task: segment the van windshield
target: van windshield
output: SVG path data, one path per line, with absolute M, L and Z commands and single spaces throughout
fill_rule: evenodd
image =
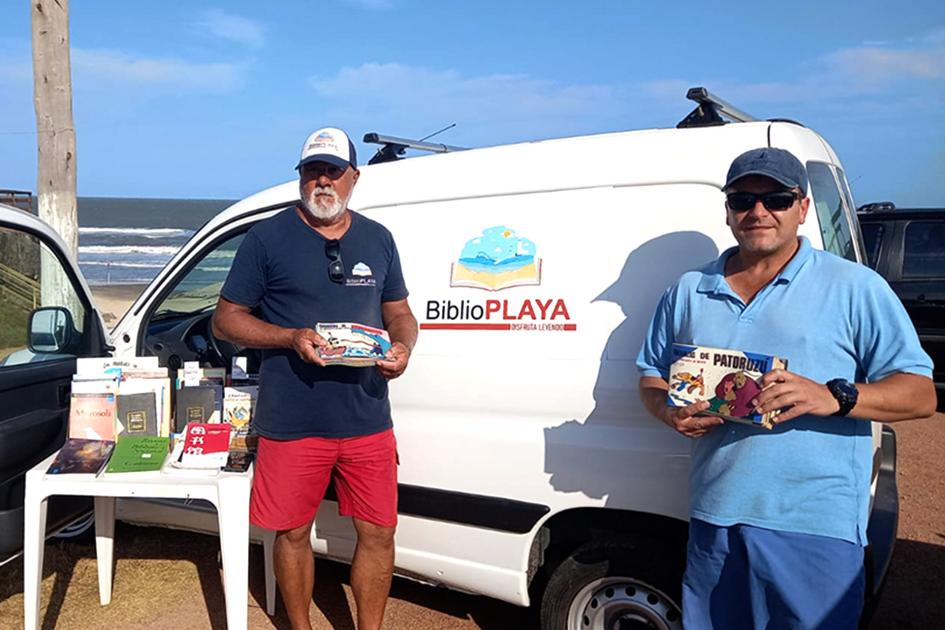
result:
M 198 263 L 185 275 L 177 283 L 161 303 L 152 317 L 152 321 L 170 317 L 194 314 L 215 308 L 221 290 L 244 234 L 242 233 L 219 244 L 211 250 L 205 253 Z

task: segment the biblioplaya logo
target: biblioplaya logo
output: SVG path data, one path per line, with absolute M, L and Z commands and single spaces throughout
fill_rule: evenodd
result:
M 522 299 L 456 299 L 426 300 L 425 321 L 420 324 L 420 329 L 437 330 L 513 330 L 570 331 L 576 330 L 564 299 L 556 297 L 529 297 Z M 451 264 L 450 287 L 479 289 L 490 292 L 496 292 L 515 287 L 541 286 L 542 276 L 542 260 L 538 255 L 535 243 L 528 239 L 517 236 L 515 230 L 501 225 L 485 229 L 482 233 L 466 242 L 458 258 Z

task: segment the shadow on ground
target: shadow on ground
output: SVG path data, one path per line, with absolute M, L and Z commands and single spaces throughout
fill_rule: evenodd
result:
M 945 583 L 945 531 L 937 533 L 942 544 L 934 544 L 898 539 L 886 583 L 877 609 L 869 630 L 915 630 L 941 627 L 945 616 L 945 599 L 942 594 Z
M 226 628 L 225 607 L 219 558 L 219 542 L 216 536 L 147 527 L 138 527 L 119 522 L 116 526 L 115 571 L 112 602 L 104 608 L 99 605 L 94 546 L 48 541 L 45 550 L 40 628 L 64 630 L 93 627 L 148 628 L 158 627 L 221 630 Z M 477 628 L 496 630 L 537 628 L 529 610 L 480 596 L 467 595 L 395 577 L 384 627 L 393 628 Z M 355 630 L 354 607 L 347 564 L 317 559 L 312 616 L 314 627 Z M 262 547 L 254 544 L 250 552 L 250 627 L 289 630 L 290 626 L 281 599 L 277 597 L 276 616 L 265 615 L 265 588 Z M 21 558 L 0 567 L 0 630 L 22 628 L 23 602 L 23 566 Z

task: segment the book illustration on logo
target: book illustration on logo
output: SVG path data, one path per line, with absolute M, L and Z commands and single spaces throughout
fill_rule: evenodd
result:
M 468 287 L 496 291 L 510 287 L 540 285 L 541 279 L 541 260 L 537 255 L 535 244 L 528 239 L 516 236 L 515 231 L 501 225 L 485 229 L 481 235 L 466 242 L 457 261 L 452 264 L 450 286 L 455 287 Z
M 775 356 L 743 351 L 673 343 L 673 361 L 670 368 L 668 403 L 672 406 L 684 406 L 700 401 L 709 401 L 709 408 L 703 413 L 720 417 L 727 420 L 770 429 L 774 427 L 774 419 L 781 411 L 777 410 L 761 414 L 757 412 L 751 402 L 762 390 L 761 379 L 764 374 L 774 369 L 787 367 L 787 360 Z
M 314 330 L 328 342 L 328 346 L 319 347 L 319 356 L 329 365 L 341 365 L 361 367 L 374 365 L 377 360 L 383 359 L 391 346 L 388 334 L 385 330 L 356 323 L 317 323 Z
M 114 447 L 114 442 L 79 438 L 68 438 L 47 470 L 47 474 L 76 474 L 95 475 L 99 473 L 108 461 Z

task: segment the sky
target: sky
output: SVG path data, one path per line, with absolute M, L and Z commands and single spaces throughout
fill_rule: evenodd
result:
M 685 89 L 701 85 L 757 118 L 793 118 L 818 131 L 839 154 L 858 204 L 888 199 L 900 206 L 945 206 L 945 2 L 834 1 L 673 3 L 630 0 L 541 1 L 297 0 L 274 1 L 90 0 L 70 2 L 70 30 L 79 195 L 235 199 L 290 179 L 305 135 L 321 126 L 341 126 L 356 140 L 363 163 L 375 148 L 358 142 L 366 131 L 418 139 L 452 123 L 457 125 L 434 139 L 447 144 L 476 147 L 537 139 L 676 125 L 692 108 Z M 33 105 L 29 1 L 0 0 L 0 179 L 0 188 L 36 189 L 36 129 Z

